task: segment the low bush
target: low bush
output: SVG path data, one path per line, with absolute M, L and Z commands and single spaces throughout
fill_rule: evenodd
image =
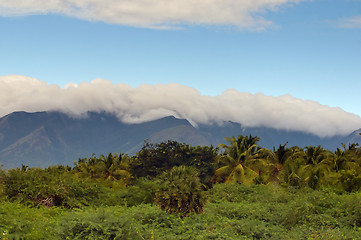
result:
M 28 240 L 55 239 L 53 240 L 59 239 L 55 230 L 57 216 L 61 213 L 61 210 L 54 208 L 29 208 L 19 203 L 15 202 L 1 201 L 0 204 L 0 234 L 2 235 L 2 239 L 30 239 Z
M 76 208 L 84 205 L 97 204 L 101 204 L 98 202 L 100 194 L 106 190 L 101 185 L 88 179 L 78 178 L 72 174 L 65 172 L 52 172 L 51 174 L 46 170 L 34 168 L 26 170 L 17 168 L 8 171 L 4 179 L 4 193 L 9 199 L 19 201 L 30 206 L 43 206 L 47 207 L 60 206 L 68 208 Z

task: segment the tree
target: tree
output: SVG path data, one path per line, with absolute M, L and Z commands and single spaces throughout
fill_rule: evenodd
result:
M 326 163 L 330 159 L 331 153 L 320 146 L 308 146 L 303 149 L 299 149 L 297 146 L 291 149 L 293 153 L 285 163 L 284 166 L 284 179 L 286 183 L 292 186 L 308 186 L 315 189 L 322 184 L 326 179 L 326 175 L 328 174 L 329 170 Z
M 213 146 L 207 147 L 209 146 L 198 146 L 194 147 L 189 147 L 189 152 L 188 150 L 187 158 L 188 166 L 192 166 L 196 168 L 199 172 L 199 177 L 202 183 L 209 187 L 212 185 L 211 180 L 214 175 L 215 169 L 216 168 L 215 163 L 215 158 L 217 157 L 218 153 L 218 148 L 214 148 Z
M 165 172 L 158 177 L 158 181 L 160 186 L 155 195 L 155 203 L 159 205 L 163 209 L 170 213 L 181 213 L 183 217 L 193 212 L 198 213 L 202 212 L 207 200 L 207 196 L 203 186 L 198 176 L 198 171 L 194 167 L 180 166 L 176 166 L 170 170 Z
M 347 148 L 345 144 L 341 144 L 343 149 L 337 148 L 332 157 L 332 158 L 328 159 L 326 163 L 329 168 L 332 172 L 332 175 L 328 177 L 331 184 L 334 185 L 340 184 L 345 190 L 351 192 L 359 189 L 361 185 L 360 177 L 361 171 L 361 164 L 360 160 L 358 144 L 348 144 Z
M 305 165 L 305 163 L 303 157 L 302 157 L 304 153 L 303 150 L 296 146 L 289 148 L 290 155 L 284 163 L 280 174 L 282 177 L 282 182 L 290 186 L 295 186 L 299 187 L 305 185 L 303 177 L 303 171 L 302 171 Z
M 128 165 L 129 159 L 128 155 L 122 154 L 115 154 L 109 153 L 106 158 L 104 155 L 100 155 L 100 160 L 103 166 L 102 170 L 103 172 L 103 177 L 105 180 L 112 181 L 122 180 L 125 184 L 129 181 L 132 177 L 129 171 L 128 170 Z
M 170 169 L 175 166 L 186 165 L 187 153 L 188 149 L 188 145 L 174 141 L 167 141 L 162 143 L 154 144 L 145 141 L 145 144 L 139 152 L 137 152 L 131 163 L 131 170 L 133 175 L 137 177 L 144 177 L 148 176 L 155 177 L 162 172 Z
M 200 177 L 203 183 L 209 184 L 210 180 L 209 176 L 213 176 L 214 170 L 214 159 L 217 155 L 218 148 L 205 146 L 205 147 L 198 146 L 194 147 L 187 144 L 174 141 L 168 141 L 156 144 L 146 143 L 141 150 L 137 153 L 130 163 L 131 174 L 137 177 L 146 177 L 148 176 L 153 178 L 165 171 L 169 170 L 175 166 L 179 166 L 183 165 L 196 167 L 200 172 Z
M 279 145 L 278 149 L 273 148 L 273 151 L 269 150 L 270 149 L 264 148 L 260 149 L 260 151 L 263 155 L 263 158 L 267 160 L 269 163 L 270 168 L 271 168 L 269 172 L 268 180 L 272 182 L 280 182 L 279 175 L 283 168 L 284 163 L 292 156 L 292 151 L 288 148 L 286 147 L 287 143 L 283 145 Z
M 304 162 L 308 165 L 316 165 L 320 163 L 328 157 L 329 153 L 329 152 L 324 149 L 320 145 L 316 147 L 314 146 L 309 146 L 305 147 L 303 156 L 306 162 Z
M 356 149 L 357 144 L 350 144 L 347 148 L 343 143 L 342 145 L 343 149 L 337 148 L 335 152 L 333 154 L 331 158 L 327 159 L 326 163 L 332 171 L 338 173 L 342 170 L 348 170 L 353 169 L 358 167 L 359 165 L 357 161 L 358 160 L 357 155 L 357 147 Z
M 218 145 L 224 149 L 224 153 L 218 156 L 216 160 L 221 164 L 224 165 L 215 171 L 216 178 L 220 178 L 226 182 L 230 182 L 249 183 L 253 182 L 259 174 L 260 169 L 265 166 L 265 162 L 260 159 L 257 152 L 260 148 L 256 145 L 259 140 L 259 137 L 246 136 L 239 135 L 236 140 L 234 136 L 231 138 L 225 138 L 229 143 L 229 145 L 223 144 Z
M 102 170 L 100 164 L 100 159 L 99 159 L 93 154 L 89 159 L 87 158 L 79 158 L 78 162 L 75 162 L 74 160 L 75 168 L 74 166 L 74 171 L 78 173 L 76 174 L 81 177 L 86 177 L 94 179 L 97 179 L 101 177 L 102 175 Z
M 130 159 L 128 155 L 122 154 L 114 154 L 110 153 L 106 156 L 102 155 L 99 157 L 97 157 L 93 154 L 89 159 L 85 158 L 79 159 L 75 165 L 74 170 L 79 177 L 83 177 L 98 180 L 105 180 L 109 182 L 117 181 L 122 185 L 126 185 L 132 177 L 129 171 L 129 165 Z

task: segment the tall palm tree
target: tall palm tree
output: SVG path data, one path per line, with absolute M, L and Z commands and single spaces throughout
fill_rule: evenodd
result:
M 352 179 L 361 174 L 361 159 L 358 154 L 359 151 L 358 144 L 349 144 L 347 148 L 345 144 L 342 144 L 342 149 L 338 147 L 334 153 L 333 152 L 332 158 L 327 159 L 324 161 L 330 170 L 328 177 L 328 184 L 333 185 L 341 184 L 343 187 L 347 186 L 345 190 L 354 188 L 352 181 Z
M 89 159 L 87 158 L 79 158 L 78 162 L 74 162 L 75 165 L 74 169 L 77 175 L 81 177 L 87 177 L 95 179 L 100 177 L 101 173 L 101 171 L 99 163 L 100 162 L 98 158 L 97 158 L 94 153 Z
M 272 182 L 280 182 L 279 175 L 283 168 L 284 163 L 285 163 L 293 154 L 291 150 L 285 146 L 289 143 L 285 143 L 284 145 L 279 145 L 278 149 L 273 148 L 273 151 L 266 148 L 264 148 L 260 149 L 261 154 L 262 152 L 263 157 L 268 163 L 271 169 L 270 168 L 268 179 Z
M 328 151 L 324 149 L 320 146 L 306 146 L 303 150 L 299 149 L 294 151 L 293 155 L 291 159 L 285 163 L 285 168 L 287 168 L 286 179 L 290 185 L 307 185 L 312 188 L 316 188 L 324 181 L 327 174 L 329 170 L 327 164 L 332 154 Z
M 337 172 L 337 173 L 342 170 L 346 170 L 353 169 L 359 166 L 357 156 L 357 144 L 350 144 L 347 148 L 345 144 L 342 144 L 343 149 L 337 148 L 335 152 L 334 153 L 333 157 L 328 163 L 333 171 Z
M 102 162 L 103 166 L 103 178 L 110 181 L 123 180 L 125 183 L 129 181 L 131 177 L 131 175 L 128 170 L 128 166 L 126 162 L 125 161 L 128 157 L 127 155 L 121 154 L 115 154 L 109 153 L 106 158 L 103 154 L 100 157 L 100 161 Z
M 132 176 L 129 172 L 129 164 L 128 166 L 129 158 L 127 155 L 121 154 L 119 155 L 110 153 L 106 156 L 102 155 L 98 158 L 93 153 L 92 157 L 79 159 L 75 165 L 74 170 L 79 177 L 86 177 L 94 179 L 99 180 L 103 179 L 107 181 L 120 181 L 120 186 L 128 183 Z
M 257 151 L 260 150 L 256 143 L 259 141 L 259 137 L 246 136 L 239 135 L 237 139 L 233 136 L 232 138 L 225 138 L 229 143 L 229 145 L 224 144 L 220 144 L 219 147 L 224 149 L 223 154 L 219 155 L 216 159 L 220 164 L 224 165 L 215 171 L 215 176 L 222 178 L 226 182 L 232 182 L 249 183 L 254 181 L 259 174 L 259 167 L 260 163 L 258 157 Z
M 320 163 L 327 158 L 330 153 L 331 152 L 329 152 L 319 145 L 320 146 L 314 147 L 316 146 L 309 146 L 305 147 L 304 154 L 304 156 L 303 156 L 306 162 L 306 164 L 312 165 L 316 165 Z
M 290 186 L 296 186 L 298 187 L 306 185 L 303 176 L 303 170 L 305 165 L 303 159 L 301 158 L 296 157 L 292 157 L 287 160 L 283 166 L 283 168 L 281 174 L 283 177 L 282 179 L 284 183 Z

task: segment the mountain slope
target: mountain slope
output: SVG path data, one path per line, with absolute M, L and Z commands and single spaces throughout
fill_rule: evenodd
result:
M 355 131 L 349 135 L 341 139 L 341 142 L 347 145 L 350 144 L 355 143 L 359 143 L 360 146 L 361 144 L 361 129 L 359 129 Z
M 99 154 L 105 154 L 111 152 L 124 152 L 133 154 L 141 148 L 145 139 L 156 139 L 163 140 L 167 139 L 167 129 L 172 129 L 183 126 L 191 129 L 193 128 L 188 121 L 169 117 L 141 124 L 126 124 L 122 123 L 114 116 L 103 113 L 89 113 L 86 118 L 72 118 L 64 114 L 56 112 L 39 112 L 35 113 L 15 112 L 0 119 L 0 163 L 6 168 L 19 166 L 22 164 L 32 166 L 40 166 L 42 167 L 57 164 L 71 164 L 80 157 L 89 157 L 92 153 Z M 172 139 L 181 141 L 182 139 L 173 134 Z
M 252 128 L 244 128 L 239 123 L 225 122 L 222 126 L 216 125 L 199 125 L 196 129 L 187 120 L 168 117 L 140 124 L 126 124 L 119 121 L 115 116 L 105 113 L 89 113 L 87 117 L 81 118 L 73 118 L 65 114 L 57 112 L 38 112 L 34 113 L 16 112 L 0 118 L 0 163 L 6 168 L 16 167 L 22 165 L 44 167 L 57 164 L 67 164 L 71 165 L 80 157 L 89 157 L 93 153 L 98 154 L 106 154 L 110 152 L 120 152 L 134 154 L 143 146 L 145 139 L 155 143 L 168 140 L 173 140 L 194 145 L 217 145 L 222 142 L 224 137 L 252 134 L 261 138 L 259 145 L 271 149 L 287 142 L 289 147 L 295 145 L 302 147 L 310 145 L 321 145 L 326 148 L 333 149 L 340 146 L 340 143 L 361 142 L 361 138 L 358 130 L 346 137 L 320 138 L 314 135 L 299 132 L 285 131 L 262 127 Z

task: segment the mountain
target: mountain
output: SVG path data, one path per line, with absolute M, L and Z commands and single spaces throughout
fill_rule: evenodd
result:
M 361 128 L 353 132 L 349 135 L 340 139 L 339 142 L 344 143 L 346 145 L 348 145 L 354 143 L 359 143 L 357 144 L 361 145 Z
M 5 168 L 11 168 L 23 165 L 43 167 L 60 164 L 73 166 L 73 161 L 77 161 L 79 157 L 90 157 L 93 152 L 97 155 L 112 152 L 133 154 L 140 150 L 146 140 L 156 143 L 168 140 L 173 140 L 187 143 L 194 146 L 199 145 L 217 145 L 222 142 L 224 137 L 252 134 L 261 138 L 259 145 L 271 149 L 287 142 L 289 147 L 296 145 L 302 147 L 310 145 L 321 145 L 332 150 L 340 146 L 340 143 L 361 143 L 360 129 L 347 136 L 340 136 L 329 138 L 321 138 L 317 136 L 300 132 L 279 130 L 262 127 L 246 128 L 235 122 L 226 122 L 222 125 L 200 125 L 195 128 L 186 120 L 176 118 L 172 116 L 139 124 L 126 124 L 121 122 L 113 115 L 106 113 L 98 113 L 90 112 L 86 118 L 75 118 L 59 112 L 38 112 L 34 113 L 20 112 L 15 112 L 0 118 L 0 164 Z

